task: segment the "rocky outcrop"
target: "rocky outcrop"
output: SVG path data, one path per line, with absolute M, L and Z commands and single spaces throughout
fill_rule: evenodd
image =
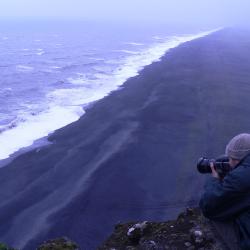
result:
M 166 249 L 173 250 L 181 249 L 196 250 L 220 250 L 224 249 L 223 243 L 217 238 L 211 225 L 201 214 L 200 210 L 197 208 L 187 208 L 185 212 L 181 213 L 176 220 L 164 222 L 149 222 L 145 221 L 141 223 L 129 223 L 116 225 L 113 233 L 103 245 L 98 248 L 98 250 L 151 250 L 155 249 L 160 250 Z
M 36 249 L 39 250 L 80 250 L 80 248 L 73 242 L 67 238 L 65 237 L 61 237 L 63 238 L 53 239 L 55 240 L 50 240 L 44 243 Z

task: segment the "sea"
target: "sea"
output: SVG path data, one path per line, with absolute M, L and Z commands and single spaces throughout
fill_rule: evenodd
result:
M 175 27 L 162 24 L 145 24 L 86 21 L 76 21 L 72 22 L 60 21 L 0 21 L 0 160 L 6 159 L 22 148 L 29 147 L 37 140 L 45 137 L 57 129 L 78 120 L 84 114 L 88 105 L 103 98 L 113 91 L 120 89 L 126 80 L 137 75 L 145 66 L 157 61 L 169 50 L 176 47 L 185 42 L 205 36 L 218 29 L 211 28 L 207 29 Z

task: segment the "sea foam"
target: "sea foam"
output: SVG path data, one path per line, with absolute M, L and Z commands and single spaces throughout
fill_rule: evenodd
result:
M 4 131 L 0 134 L 0 145 L 4 145 L 0 151 L 0 159 L 4 159 L 21 148 L 29 146 L 37 139 L 48 136 L 50 132 L 64 126 L 77 120 L 84 112 L 81 107 L 74 106 L 65 108 L 58 106 L 54 106 L 47 110 L 48 111 L 43 112 L 38 115 L 29 117 L 25 122 L 21 122 L 15 127 L 11 129 Z
M 33 70 L 34 68 L 30 66 L 24 65 L 17 65 L 16 68 L 18 71 L 23 72 L 29 72 Z
M 91 102 L 96 101 L 106 96 L 112 91 L 119 89 L 122 84 L 129 78 L 135 76 L 146 66 L 161 59 L 161 58 L 169 49 L 174 48 L 181 44 L 207 35 L 218 30 L 218 29 L 192 35 L 178 36 L 161 38 L 161 40 L 157 38 L 157 42 L 153 45 L 145 50 L 141 50 L 137 53 L 127 53 L 127 57 L 117 66 L 117 68 L 108 74 L 102 73 L 96 73 L 93 78 L 86 80 L 83 74 L 78 74 L 78 77 L 74 78 L 68 78 L 68 80 L 72 85 L 67 88 L 57 89 L 47 94 L 47 100 L 49 108 L 40 113 L 28 117 L 9 130 L 5 130 L 0 133 L 0 145 L 4 145 L 0 151 L 0 159 L 5 159 L 15 152 L 24 147 L 31 146 L 34 141 L 45 136 L 62 127 L 79 119 L 84 113 L 83 106 Z M 17 69 L 24 72 L 32 70 L 34 68 L 24 65 L 18 65 Z

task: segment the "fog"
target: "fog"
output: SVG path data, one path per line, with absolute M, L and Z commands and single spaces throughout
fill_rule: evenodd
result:
M 114 21 L 118 20 L 122 21 L 141 22 L 156 22 L 184 24 L 199 24 L 219 26 L 232 25 L 246 25 L 250 20 L 249 16 L 250 4 L 250 0 L 0 0 L 0 19 L 47 19 L 80 20 L 109 20 Z

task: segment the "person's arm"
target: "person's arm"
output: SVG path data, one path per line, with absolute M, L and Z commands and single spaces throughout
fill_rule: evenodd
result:
M 243 201 L 246 194 L 243 189 L 241 191 L 241 185 L 239 176 L 232 172 L 227 175 L 222 182 L 219 178 L 212 177 L 209 179 L 205 187 L 205 191 L 200 201 L 200 207 L 205 217 L 216 220 L 221 220 L 221 221 L 225 220 L 232 219 L 245 209 L 246 203 Z

